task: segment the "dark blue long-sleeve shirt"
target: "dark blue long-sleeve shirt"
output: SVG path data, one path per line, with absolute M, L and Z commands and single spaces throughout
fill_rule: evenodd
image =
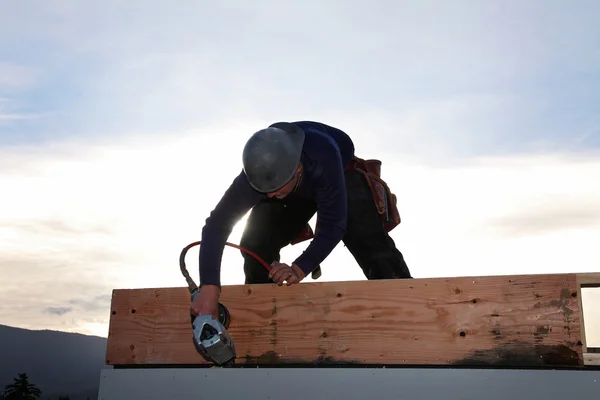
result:
M 317 208 L 317 227 L 315 237 L 305 251 L 294 261 L 307 275 L 319 265 L 331 252 L 345 234 L 347 217 L 347 202 L 344 169 L 354 156 L 354 145 L 349 136 L 339 129 L 318 122 L 303 121 L 294 123 L 305 131 L 305 140 L 301 160 L 304 169 L 302 181 L 296 191 L 297 195 L 316 200 Z M 267 196 L 251 188 L 243 170 L 233 181 L 215 208 L 210 214 L 202 231 L 202 235 L 199 258 L 201 285 L 220 285 L 220 268 L 224 246 L 236 223 L 254 206 Z

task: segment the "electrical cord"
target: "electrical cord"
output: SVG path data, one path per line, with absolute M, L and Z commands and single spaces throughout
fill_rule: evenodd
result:
M 189 290 L 191 294 L 195 293 L 198 289 L 198 287 L 191 277 L 186 267 L 185 260 L 186 255 L 189 249 L 193 247 L 201 244 L 201 241 L 197 241 L 189 244 L 183 248 L 180 254 L 179 261 L 181 271 L 187 282 Z M 229 242 L 225 242 L 225 245 L 235 248 L 251 256 L 264 266 L 267 271 L 271 272 L 271 267 L 260 257 L 255 253 L 243 247 Z

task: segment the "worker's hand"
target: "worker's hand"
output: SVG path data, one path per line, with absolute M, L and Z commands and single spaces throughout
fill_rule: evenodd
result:
M 280 286 L 282 285 L 285 280 L 287 286 L 298 283 L 304 279 L 305 275 L 301 269 L 295 264 L 290 267 L 289 265 L 275 261 L 271 265 L 271 270 L 269 274 L 269 277 Z
M 190 311 L 192 315 L 212 314 L 215 319 L 218 319 L 218 302 L 220 294 L 220 287 L 213 285 L 205 285 L 200 288 L 198 294 L 191 303 L 190 307 Z

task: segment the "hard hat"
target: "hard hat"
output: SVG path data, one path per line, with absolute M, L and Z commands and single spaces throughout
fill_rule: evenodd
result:
M 300 162 L 305 136 L 304 131 L 292 123 L 278 122 L 254 133 L 247 142 L 243 151 L 243 169 L 251 186 L 256 190 L 262 193 L 275 192 L 289 182 L 294 175 Z

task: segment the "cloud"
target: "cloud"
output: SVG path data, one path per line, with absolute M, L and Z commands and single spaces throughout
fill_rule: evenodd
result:
M 10 124 L 14 125 L 20 122 L 36 119 L 41 117 L 44 115 L 41 113 L 23 112 L 22 107 L 18 102 L 9 98 L 0 98 L 0 126 L 5 126 Z M 2 91 L 2 84 L 0 81 L 0 94 Z M 0 69 L 0 75 L 2 72 Z
M 69 306 L 51 306 L 44 309 L 45 312 L 53 315 L 62 316 L 75 310 L 87 313 L 94 312 L 100 312 L 105 313 L 110 306 L 111 299 L 111 295 L 102 295 L 89 298 L 82 298 L 72 299 L 68 301 Z
M 0 62 L 0 92 L 17 89 L 27 89 L 34 85 L 40 78 L 40 71 L 36 68 L 33 67 L 6 62 Z
M 12 121 L 19 120 L 32 119 L 37 117 L 37 115 L 31 114 L 0 114 L 0 122 L 5 121 Z
M 133 130 L 149 135 L 216 125 L 228 120 L 282 120 L 313 118 L 332 121 L 354 113 L 357 124 L 365 125 L 373 147 L 390 146 L 435 159 L 482 154 L 508 154 L 516 149 L 560 151 L 596 144 L 597 131 L 588 118 L 600 101 L 593 68 L 600 61 L 593 42 L 597 4 L 569 10 L 537 0 L 526 4 L 510 0 L 500 8 L 492 4 L 449 6 L 428 2 L 363 5 L 357 2 L 341 11 L 335 1 L 315 2 L 310 7 L 270 2 L 268 6 L 237 1 L 207 5 L 183 0 L 177 8 L 156 4 L 141 7 L 112 1 L 99 5 L 66 1 L 43 4 L 35 11 L 14 3 L 0 18 L 0 37 L 19 37 L 32 51 L 22 65 L 43 66 L 45 85 L 23 101 L 37 111 L 46 110 L 44 123 L 21 122 L 22 131 L 10 132 L 26 138 L 97 135 L 116 136 Z M 287 23 L 289 17 L 311 20 L 311 30 L 299 29 Z M 21 52 L 10 52 L 11 43 L 0 43 L 19 61 Z M 10 115 L 29 115 L 29 110 Z
M 600 227 L 600 207 L 597 199 L 593 202 L 588 199 L 575 199 L 571 201 L 556 204 L 539 203 L 537 207 L 525 209 L 510 215 L 492 219 L 488 224 L 490 229 L 504 236 L 514 236 L 531 235 L 549 233 L 559 230 Z
M 232 177 L 240 171 L 241 141 L 235 144 L 235 137 L 245 133 L 235 123 L 218 131 L 224 136 L 212 146 L 215 138 L 207 136 L 210 132 L 193 132 L 176 137 L 153 139 L 133 135 L 118 142 L 103 139 L 70 141 L 45 147 L 28 146 L 0 149 L 0 183 L 3 206 L 0 210 L 0 263 L 3 279 L 3 290 L 0 294 L 0 320 L 27 327 L 38 325 L 43 313 L 69 308 L 70 312 L 46 321 L 50 327 L 65 329 L 89 329 L 95 333 L 106 331 L 109 313 L 107 301 L 114 287 L 144 287 L 158 283 L 174 286 L 182 283 L 177 261 L 180 249 L 186 244 L 198 239 L 207 211 L 205 204 L 213 204 L 230 183 L 221 176 Z M 190 271 L 195 276 L 192 256 L 190 251 Z M 228 150 L 219 155 L 214 149 L 220 147 Z M 21 307 L 15 307 L 14 298 L 18 298 Z
M 73 308 L 69 307 L 46 307 L 44 311 L 49 314 L 60 316 L 61 316 L 73 311 Z
M 89 299 L 84 298 L 78 299 L 73 299 L 69 301 L 69 304 L 76 306 L 82 310 L 86 312 L 95 311 L 102 311 L 104 312 L 110 307 L 111 297 L 110 295 L 103 295 L 97 296 Z
M 85 222 L 81 221 L 42 220 L 37 221 L 21 221 L 8 222 L 12 229 L 23 234 L 39 234 L 43 235 L 66 234 L 76 235 L 93 232 L 103 234 L 110 234 L 111 232 L 110 228 L 105 225 L 85 226 Z M 73 224 L 79 224 L 77 226 Z

